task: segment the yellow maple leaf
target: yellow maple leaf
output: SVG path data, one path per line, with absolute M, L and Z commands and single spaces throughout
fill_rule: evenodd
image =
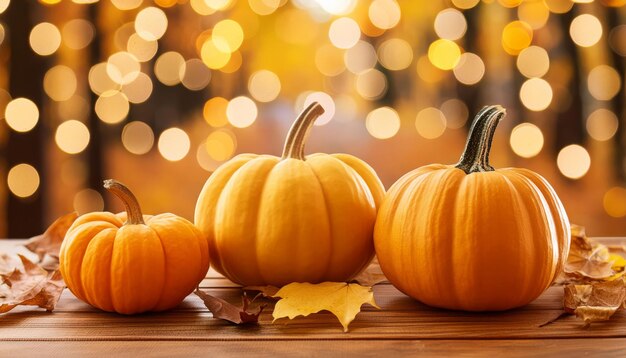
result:
M 330 312 L 336 316 L 344 328 L 344 332 L 347 332 L 349 325 L 360 311 L 361 307 L 365 302 L 379 309 L 381 308 L 376 305 L 374 298 L 372 288 L 353 283 L 337 282 L 324 282 L 319 284 L 301 283 L 291 283 L 281 288 L 274 296 L 282 298 L 276 304 L 273 313 L 274 321 L 280 318 L 288 317 L 290 319 L 300 316 L 305 316 L 325 310 Z

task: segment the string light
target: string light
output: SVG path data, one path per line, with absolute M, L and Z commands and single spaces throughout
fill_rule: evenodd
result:
M 5 109 L 5 118 L 6 122 L 10 128 L 17 132 L 27 132 L 33 129 L 39 121 L 39 110 L 35 103 L 29 99 L 21 97 L 11 100 L 7 105 Z
M 257 107 L 253 100 L 245 96 L 239 96 L 230 100 L 227 106 L 226 111 L 227 118 L 231 125 L 238 128 L 245 128 L 253 124 L 257 117 L 258 113 Z
M 166 160 L 174 162 L 182 160 L 188 153 L 190 148 L 190 139 L 186 132 L 179 128 L 174 127 L 164 130 L 159 137 L 158 144 L 158 149 L 160 153 Z
M 26 163 L 22 163 L 15 166 L 10 169 L 7 176 L 7 185 L 12 194 L 21 198 L 26 198 L 32 196 L 38 190 L 40 183 L 40 179 L 38 171 L 32 166 Z
M 69 120 L 60 124 L 57 128 L 55 135 L 55 141 L 58 147 L 64 152 L 71 154 L 76 154 L 85 150 L 90 140 L 90 132 L 86 125 L 79 121 L 75 120 Z
M 535 125 L 530 123 L 523 123 L 518 125 L 512 130 L 509 143 L 513 151 L 519 156 L 525 158 L 531 158 L 539 154 L 543 147 L 544 143 L 544 139 L 542 131 Z
M 561 173 L 565 176 L 572 179 L 578 179 L 584 176 L 589 170 L 591 163 L 591 159 L 586 149 L 579 145 L 570 145 L 562 148 L 557 157 L 557 165 Z

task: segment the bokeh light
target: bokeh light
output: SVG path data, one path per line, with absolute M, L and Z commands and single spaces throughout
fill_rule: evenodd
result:
M 543 76 L 549 71 L 550 63 L 548 52 L 544 48 L 537 46 L 530 46 L 519 53 L 516 64 L 521 74 L 528 78 L 539 77 Z
M 445 131 L 447 125 L 446 122 L 446 118 L 443 113 L 439 109 L 432 107 L 427 107 L 418 112 L 415 124 L 418 134 L 424 138 L 429 139 L 434 139 L 440 137 Z
M 133 55 L 139 62 L 146 62 L 150 60 L 154 57 L 157 52 L 158 48 L 158 42 L 155 40 L 147 40 L 143 38 L 136 33 L 133 33 L 128 39 L 126 48 L 129 53 Z
M 621 218 L 626 216 L 626 188 L 620 187 L 612 187 L 604 194 L 603 201 L 603 205 L 606 212 L 609 216 L 616 218 Z
M 240 48 L 244 38 L 244 32 L 238 22 L 230 19 L 226 19 L 218 22 L 214 27 L 212 33 L 212 39 L 215 46 L 221 51 L 227 53 L 231 53 Z
M 410 44 L 405 40 L 397 38 L 393 38 L 383 42 L 378 49 L 378 57 L 382 66 L 390 70 L 396 71 L 406 69 L 411 65 L 413 58 L 413 50 Z
M 226 130 L 218 130 L 211 133 L 207 138 L 205 142 L 206 150 L 210 157 L 216 161 L 225 161 L 231 158 L 235 152 L 236 146 L 236 140 L 234 135 L 230 131 Z
M 135 31 L 139 36 L 148 41 L 154 41 L 160 39 L 166 32 L 168 24 L 168 20 L 166 14 L 160 9 L 156 7 L 146 7 L 137 13 L 134 24 Z
M 365 99 L 369 100 L 373 100 L 381 98 L 385 93 L 387 86 L 387 80 L 384 74 L 377 70 L 373 69 L 369 69 L 358 74 L 356 78 L 356 90 L 359 95 Z
M 599 141 L 606 141 L 611 139 L 617 131 L 619 125 L 619 121 L 615 113 L 607 109 L 601 108 L 591 113 L 588 117 L 586 123 L 586 127 L 587 131 L 592 138 Z
M 65 101 L 70 99 L 76 91 L 77 87 L 77 79 L 73 70 L 66 66 L 60 64 L 49 69 L 45 74 L 43 86 L 46 93 L 50 98 L 56 101 Z
M 38 171 L 32 166 L 25 163 L 17 164 L 9 170 L 7 177 L 7 184 L 10 191 L 17 197 L 26 198 L 32 196 L 38 190 L 40 183 L 40 177 Z
M 120 89 L 121 86 L 110 78 L 107 72 L 107 63 L 98 63 L 89 69 L 88 80 L 89 84 L 92 91 L 97 94 L 101 94 L 108 91 L 116 90 Z
M 37 125 L 39 118 L 39 110 L 36 104 L 29 99 L 21 97 L 12 100 L 8 103 L 5 109 L 5 118 L 6 122 L 10 128 L 17 132 L 27 132 L 33 129 Z
M 86 125 L 79 121 L 75 120 L 69 120 L 62 123 L 57 127 L 55 135 L 55 141 L 58 147 L 64 152 L 70 154 L 76 154 L 85 150 L 89 143 L 90 139 L 90 132 Z
M 512 55 L 517 55 L 531 44 L 533 37 L 533 30 L 530 25 L 522 21 L 513 21 L 506 25 L 502 33 L 502 44 L 505 51 Z
M 95 106 L 95 111 L 98 117 L 104 122 L 108 124 L 115 124 L 124 120 L 127 116 L 130 109 L 130 105 L 126 95 L 119 91 L 111 90 L 101 94 L 96 101 Z
M 158 149 L 160 153 L 166 160 L 174 162 L 182 160 L 188 153 L 190 148 L 190 139 L 186 132 L 179 128 L 174 127 L 164 130 L 159 137 L 158 144 Z
M 552 101 L 553 93 L 551 86 L 546 80 L 538 78 L 531 78 L 523 83 L 520 90 L 520 98 L 523 105 L 527 108 L 533 111 L 541 111 L 547 108 Z
M 463 127 L 467 121 L 469 116 L 469 110 L 466 104 L 461 100 L 456 98 L 452 98 L 445 101 L 441 104 L 440 109 L 444 116 L 446 120 L 446 126 L 451 129 L 458 129 Z
M 591 70 L 587 78 L 587 82 L 589 91 L 593 97 L 599 100 L 609 100 L 616 96 L 620 89 L 621 85 L 621 79 L 619 73 L 614 68 L 607 65 L 599 65 Z
M 578 46 L 585 47 L 589 47 L 595 45 L 600 39 L 602 35 L 602 25 L 598 18 L 590 14 L 582 14 L 573 19 L 569 30 L 571 38 Z
M 79 50 L 88 46 L 94 38 L 95 30 L 92 23 L 83 19 L 73 19 L 64 24 L 61 31 L 63 43 L 69 48 L 75 50 Z
M 460 11 L 452 8 L 442 10 L 437 15 L 434 22 L 434 28 L 437 35 L 441 38 L 451 40 L 456 40 L 462 38 L 467 29 L 467 23 L 465 17 Z
M 484 63 L 480 57 L 474 53 L 466 52 L 460 56 L 458 64 L 453 68 L 453 72 L 457 80 L 462 83 L 468 85 L 473 85 L 479 82 L 483 78 L 485 71 L 485 67 Z
M 380 107 L 369 112 L 366 118 L 366 129 L 374 138 L 381 139 L 387 139 L 396 135 L 400 128 L 400 119 L 398 113 L 393 108 L 387 107 Z
M 352 73 L 357 74 L 368 69 L 374 68 L 378 60 L 376 52 L 373 46 L 367 42 L 361 40 L 354 46 L 346 51 L 344 55 L 344 62 L 347 69 Z
M 154 142 L 154 134 L 152 128 L 146 123 L 139 121 L 133 121 L 124 126 L 121 136 L 122 143 L 125 149 L 133 154 L 140 155 L 148 153 L 152 149 Z
M 184 87 L 193 91 L 198 91 L 204 89 L 209 83 L 211 79 L 211 72 L 209 69 L 200 59 L 194 58 L 185 62 L 185 64 L 179 67 L 179 77 Z
M 154 73 L 158 80 L 165 85 L 172 86 L 179 84 L 181 81 L 181 73 L 184 74 L 185 68 L 185 60 L 180 53 L 173 51 L 169 51 L 159 56 L 154 65 Z
M 565 176 L 571 179 L 578 179 L 584 176 L 589 170 L 591 163 L 591 159 L 589 154 L 585 148 L 579 145 L 572 144 L 563 148 L 558 154 L 557 159 L 557 165 L 561 173 Z
M 107 75 L 117 84 L 124 85 L 133 82 L 139 74 L 140 70 L 140 64 L 136 57 L 128 52 L 121 51 L 113 54 L 108 58 L 106 66 Z
M 253 124 L 257 118 L 258 110 L 254 101 L 248 97 L 244 96 L 239 96 L 230 100 L 227 106 L 226 111 L 227 118 L 230 124 L 238 128 L 244 128 Z
M 268 70 L 259 70 L 252 74 L 248 82 L 248 89 L 252 97 L 259 102 L 271 102 L 277 98 L 281 89 L 281 83 L 279 78 L 275 73 Z
M 361 36 L 361 32 L 358 24 L 352 19 L 347 17 L 343 17 L 333 21 L 330 25 L 328 35 L 331 42 L 335 47 L 342 49 L 347 49 L 353 47 L 359 40 Z
M 91 189 L 83 189 L 75 194 L 72 202 L 74 210 L 80 215 L 92 212 L 99 212 L 104 210 L 104 200 L 101 194 L 95 190 Z
M 34 52 L 42 56 L 49 56 L 56 52 L 61 43 L 61 33 L 55 25 L 47 22 L 37 24 L 31 31 L 29 39 L 30 45 Z
M 523 123 L 518 125 L 512 130 L 509 142 L 514 153 L 523 158 L 531 158 L 537 156 L 542 150 L 544 143 L 544 137 L 542 131 L 535 125 L 531 123 Z
M 227 99 L 217 96 L 219 97 L 214 97 L 206 101 L 203 107 L 203 118 L 210 126 L 215 127 L 220 127 L 225 126 L 228 122 L 228 118 L 226 113 L 229 101 Z
M 399 23 L 401 16 L 401 8 L 395 0 L 373 0 L 368 9 L 369 18 L 373 25 L 381 29 L 390 29 L 394 27 Z
M 201 58 L 208 68 L 213 69 L 220 69 L 227 65 L 231 59 L 231 52 L 221 50 L 211 38 L 203 43 L 201 50 Z
M 153 84 L 151 78 L 143 72 L 140 72 L 137 77 L 131 83 L 127 84 L 122 87 L 121 91 L 127 98 L 130 103 L 136 103 L 134 104 L 142 103 L 148 100 L 152 93 L 153 89 Z
M 451 70 L 459 63 L 461 55 L 461 51 L 458 45 L 452 41 L 443 39 L 435 40 L 429 47 L 428 52 L 428 57 L 432 64 L 438 68 L 444 70 Z

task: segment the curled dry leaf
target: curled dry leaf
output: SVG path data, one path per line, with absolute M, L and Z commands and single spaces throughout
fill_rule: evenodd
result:
M 245 291 L 252 291 L 259 292 L 260 295 L 266 298 L 275 299 L 276 299 L 275 295 L 280 289 L 275 286 L 269 285 L 267 286 L 249 286 L 243 287 L 244 292 Z
M 0 253 L 0 275 L 5 275 L 9 274 L 14 271 L 15 268 L 17 268 L 21 267 L 21 263 L 17 259 L 15 256 L 6 254 L 7 253 Z
M 374 298 L 372 288 L 353 283 L 337 282 L 324 282 L 319 284 L 301 283 L 291 283 L 281 288 L 275 296 L 281 298 L 276 304 L 273 313 L 274 320 L 286 317 L 292 319 L 298 316 L 305 316 L 325 310 L 330 312 L 338 318 L 343 327 L 345 333 L 348 331 L 348 326 L 355 318 L 360 311 L 362 304 L 367 303 L 380 309 L 376 304 Z
M 607 320 L 619 309 L 624 305 L 626 298 L 626 285 L 623 277 L 616 280 L 586 285 L 580 285 L 570 284 L 565 287 L 564 304 L 564 308 L 566 312 L 573 314 L 585 321 L 585 324 L 588 325 L 593 322 Z
M 576 225 L 572 225 L 572 232 L 570 252 L 562 274 L 557 281 L 557 283 L 565 284 L 570 283 L 585 283 L 600 282 L 608 280 L 613 280 L 623 275 L 626 262 L 619 254 L 610 252 L 608 247 L 599 243 L 593 241 L 586 237 L 584 228 Z
M 381 283 L 388 282 L 388 280 L 382 271 L 379 264 L 377 259 L 374 259 L 370 265 L 351 281 L 359 284 L 363 286 L 367 286 L 371 287 Z
M 60 247 L 67 231 L 78 216 L 77 212 L 73 212 L 60 217 L 54 221 L 43 234 L 30 238 L 24 245 L 25 247 L 39 256 L 41 262 L 47 254 L 55 258 L 58 258 Z
M 242 307 L 238 307 L 222 299 L 213 296 L 197 288 L 194 293 L 202 299 L 205 305 L 213 314 L 214 318 L 222 319 L 237 324 L 245 324 L 258 323 L 258 319 L 265 306 L 264 304 L 260 306 L 254 311 L 249 310 L 249 305 L 254 299 L 251 302 L 245 292 L 242 298 Z
M 44 308 L 48 311 L 52 311 L 59 299 L 65 285 L 59 271 L 55 271 L 50 273 L 21 255 L 18 255 L 23 265 L 24 270 L 16 269 L 9 275 L 2 275 L 2 282 L 5 288 L 3 293 L 4 297 L 0 297 L 0 313 L 4 313 L 9 311 L 19 305 L 32 305 Z

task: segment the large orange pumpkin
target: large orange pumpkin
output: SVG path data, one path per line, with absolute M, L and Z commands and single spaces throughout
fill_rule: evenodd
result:
M 208 246 L 206 240 L 190 221 L 172 214 L 162 214 L 154 216 L 142 215 L 139 205 L 133 194 L 121 183 L 107 179 L 104 186 L 124 202 L 127 213 L 94 212 L 79 216 L 67 232 L 60 250 L 60 271 L 67 286 L 78 298 L 102 310 L 127 314 L 166 310 L 176 306 L 197 287 L 198 283 L 204 278 L 209 266 Z
M 524 305 L 534 300 L 550 285 L 561 270 L 569 249 L 569 223 L 564 209 L 554 190 L 545 179 L 530 170 L 514 168 L 495 169 L 489 165 L 489 151 L 496 127 L 506 111 L 500 106 L 487 106 L 478 113 L 472 126 L 465 150 L 457 165 L 427 165 L 405 175 L 390 188 L 380 208 L 375 230 L 375 248 L 382 270 L 393 284 L 404 293 L 426 304 L 438 307 L 473 311 L 504 310 Z
M 234 282 L 245 285 L 271 285 L 280 286 L 293 282 L 345 281 L 353 277 L 367 266 L 374 254 L 373 231 L 378 204 L 384 194 L 384 188 L 373 170 L 367 164 L 355 157 L 345 154 L 315 154 L 304 157 L 304 142 L 315 119 L 325 111 L 318 103 L 313 103 L 303 111 L 290 129 L 281 158 L 268 155 L 242 154 L 222 165 L 210 176 L 198 198 L 195 214 L 195 223 L 208 238 L 212 265 L 218 271 Z

